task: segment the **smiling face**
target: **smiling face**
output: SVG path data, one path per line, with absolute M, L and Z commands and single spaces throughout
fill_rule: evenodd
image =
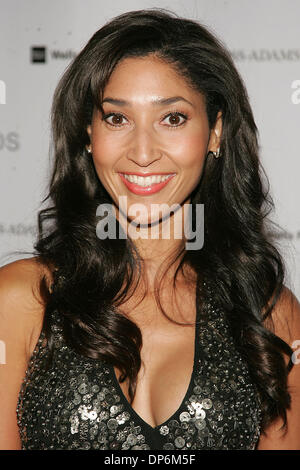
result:
M 104 91 L 102 104 L 104 115 L 98 110 L 94 110 L 92 121 L 87 130 L 90 137 L 92 156 L 98 177 L 118 208 L 119 196 L 127 196 L 128 210 L 132 204 L 141 203 L 147 208 L 147 214 L 151 213 L 150 204 L 183 204 L 189 202 L 189 197 L 199 182 L 207 152 L 218 148 L 221 128 L 221 119 L 217 119 L 215 128 L 210 131 L 203 96 L 188 86 L 186 80 L 169 65 L 153 56 L 141 58 L 125 58 L 115 68 Z

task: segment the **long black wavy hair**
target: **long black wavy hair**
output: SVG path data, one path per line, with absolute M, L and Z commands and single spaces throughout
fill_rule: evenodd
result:
M 38 213 L 39 234 L 33 249 L 42 263 L 63 274 L 52 293 L 47 294 L 46 276 L 42 279 L 40 289 L 45 297 L 46 304 L 43 328 L 47 336 L 49 348 L 53 350 L 51 324 L 51 312 L 58 308 L 62 315 L 65 341 L 79 354 L 111 363 L 122 372 L 120 381 L 129 380 L 129 395 L 132 404 L 136 388 L 137 375 L 141 366 L 140 351 L 142 344 L 142 336 L 139 327 L 125 315 L 120 315 L 118 308 L 129 292 L 133 292 L 136 273 L 140 275 L 141 263 L 130 238 L 100 240 L 96 234 L 96 208 L 100 204 L 113 202 L 99 180 L 92 159 L 88 157 L 86 146 L 90 143 L 87 131 L 94 107 L 102 111 L 101 102 L 104 88 L 117 64 L 126 57 L 142 57 L 153 54 L 166 62 L 185 78 L 188 84 L 204 95 L 210 128 L 214 125 L 218 111 L 222 112 L 223 128 L 220 148 L 221 158 L 207 156 L 201 179 L 191 196 L 191 205 L 205 204 L 205 243 L 200 250 L 182 250 L 176 258 L 180 260 L 175 276 L 183 266 L 191 266 L 199 279 L 207 278 L 213 285 L 214 299 L 227 315 L 236 345 L 247 363 L 252 379 L 260 393 L 263 415 L 262 430 L 280 416 L 286 429 L 286 410 L 291 403 L 287 387 L 287 375 L 293 363 L 285 364 L 284 354 L 291 356 L 292 350 L 285 342 L 264 326 L 282 292 L 285 273 L 283 260 L 270 235 L 268 215 L 273 207 L 266 177 L 259 161 L 257 130 L 244 84 L 226 48 L 208 29 L 194 20 L 185 19 L 166 9 L 152 8 L 124 13 L 107 23 L 97 31 L 65 71 L 55 91 L 52 112 L 52 126 L 54 165 L 47 196 L 43 202 L 49 201 L 48 206 Z

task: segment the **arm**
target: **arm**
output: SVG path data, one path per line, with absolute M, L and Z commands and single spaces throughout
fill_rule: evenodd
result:
M 37 263 L 31 259 L 17 261 L 0 268 L 0 338 L 1 344 L 0 367 L 0 450 L 20 450 L 21 446 L 17 421 L 16 409 L 19 392 L 26 370 L 31 353 L 37 340 L 37 336 L 42 324 L 42 307 L 33 294 L 32 288 L 38 279 L 38 270 Z
M 294 351 L 293 358 L 294 365 L 288 376 L 288 385 L 291 398 L 291 405 L 287 412 L 287 432 L 285 437 L 280 429 L 283 422 L 279 421 L 272 423 L 266 431 L 266 436 L 261 435 L 258 445 L 257 450 L 300 450 L 300 306 L 299 302 L 289 289 L 285 288 L 283 294 L 274 308 L 274 312 L 272 316 L 274 327 L 274 333 L 288 343 Z M 286 363 L 288 362 L 289 358 L 287 358 Z

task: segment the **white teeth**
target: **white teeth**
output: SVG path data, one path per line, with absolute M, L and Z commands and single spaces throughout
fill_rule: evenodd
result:
M 172 176 L 174 174 L 164 175 L 158 175 L 143 177 L 135 175 L 131 175 L 123 174 L 126 180 L 127 180 L 132 183 L 138 184 L 140 186 L 145 187 L 155 183 L 159 183 L 164 181 Z

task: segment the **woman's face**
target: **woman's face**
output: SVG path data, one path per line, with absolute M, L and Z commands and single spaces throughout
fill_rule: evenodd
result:
M 119 196 L 125 196 L 128 210 L 132 204 L 141 203 L 145 206 L 149 217 L 152 204 L 167 204 L 169 208 L 174 204 L 183 204 L 189 202 L 190 195 L 199 182 L 207 152 L 218 148 L 221 129 L 221 118 L 217 119 L 215 128 L 210 131 L 203 96 L 188 86 L 187 82 L 169 65 L 153 57 L 123 59 L 114 70 L 104 91 L 102 104 L 104 112 L 103 117 L 99 110 L 94 111 L 92 121 L 87 130 L 90 137 L 92 156 L 98 177 L 118 208 Z M 142 223 L 147 221 L 138 219 Z

